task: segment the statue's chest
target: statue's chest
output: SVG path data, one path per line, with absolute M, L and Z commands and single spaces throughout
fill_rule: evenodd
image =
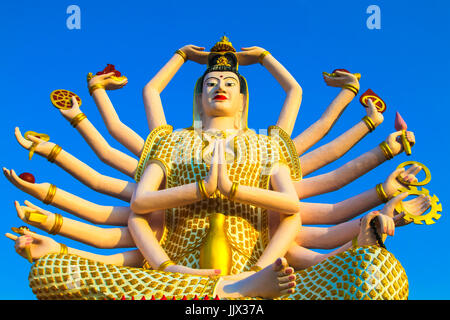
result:
M 204 135 L 202 140 L 197 136 L 186 137 L 178 140 L 173 149 L 173 155 L 170 161 L 170 168 L 171 172 L 170 187 L 196 182 L 198 178 L 205 178 L 209 173 L 216 137 Z M 260 177 L 263 172 L 261 164 L 261 160 L 266 152 L 266 147 L 259 139 L 255 139 L 246 135 L 240 136 L 232 136 L 224 138 L 225 142 L 225 158 L 227 165 L 227 170 L 230 180 L 243 185 L 259 187 L 260 183 Z

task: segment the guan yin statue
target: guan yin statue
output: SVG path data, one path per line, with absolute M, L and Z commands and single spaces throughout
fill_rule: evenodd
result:
M 332 141 L 312 151 L 306 152 L 326 135 L 350 102 L 358 95 L 360 75 L 343 69 L 323 74 L 326 85 L 342 89 L 319 119 L 294 139 L 290 138 L 302 99 L 302 88 L 284 67 L 267 51 L 259 47 L 244 48 L 238 53 L 225 35 L 207 52 L 205 48 L 189 45 L 179 49 L 143 89 L 143 98 L 150 132 L 145 140 L 121 122 L 106 92 L 127 85 L 127 80 L 112 64 L 96 74 L 88 73 L 88 88 L 111 135 L 134 155 L 128 155 L 111 147 L 80 109 L 82 99 L 68 90 L 54 90 L 50 96 L 52 103 L 79 133 L 102 161 L 130 177 L 130 182 L 103 175 L 79 160 L 44 134 L 16 129 L 15 136 L 21 146 L 28 150 L 30 159 L 35 153 L 46 158 L 95 191 L 123 200 L 127 205 L 115 206 L 96 204 L 48 183 L 37 183 L 31 173 L 16 174 L 13 170 L 3 168 L 6 178 L 16 187 L 47 204 L 67 213 L 63 214 L 45 210 L 27 201 L 22 205 L 15 202 L 18 215 L 25 223 L 53 235 L 57 234 L 99 248 L 124 248 L 120 254 L 102 255 L 72 248 L 24 227 L 12 228 L 17 235 L 6 233 L 14 241 L 17 253 L 32 263 L 29 276 L 30 286 L 38 299 L 304 299 L 408 299 L 408 278 L 401 264 L 384 246 L 385 237 L 394 235 L 394 228 L 412 223 L 434 223 L 442 210 L 438 199 L 422 187 L 431 177 L 426 166 L 413 161 L 401 164 L 394 172 L 363 192 L 335 204 L 311 203 L 302 200 L 337 190 L 402 152 L 409 154 L 416 140 L 398 113 L 396 130 L 377 146 L 333 171 L 310 177 L 313 172 L 338 159 L 384 121 L 385 102 L 369 88 L 360 98 L 367 114 L 350 129 Z M 249 89 L 240 67 L 259 63 L 279 82 L 286 95 L 277 123 L 258 133 L 247 127 Z M 193 103 L 193 118 L 186 128 L 175 129 L 167 123 L 159 95 L 179 69 L 189 60 L 206 66 L 195 84 Z M 416 174 L 425 170 L 427 181 L 418 181 Z M 313 249 L 332 249 L 320 254 Z M 370 210 L 383 204 L 381 211 Z

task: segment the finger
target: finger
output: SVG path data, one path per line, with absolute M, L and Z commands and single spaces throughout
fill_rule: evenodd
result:
M 393 236 L 394 236 L 395 232 L 395 225 L 393 220 L 391 219 L 389 219 L 388 222 L 388 235 Z
M 196 50 L 202 51 L 205 50 L 205 47 L 194 46 L 193 44 L 192 48 Z
M 393 180 L 395 179 L 402 174 L 405 170 L 404 168 L 399 168 L 394 171 L 388 176 L 388 180 Z
M 390 217 L 393 217 L 393 213 L 396 206 L 404 199 L 409 195 L 408 192 L 403 192 L 390 200 L 387 202 L 382 211 L 383 213 L 384 214 Z
M 115 75 L 115 72 L 111 72 L 106 74 L 97 75 L 98 78 L 102 80 L 107 78 L 113 75 Z
M 26 149 L 27 149 L 31 146 L 31 142 L 25 139 L 21 133 L 20 129 L 17 126 L 15 129 L 15 135 L 16 139 L 19 143 L 20 145 Z
M 72 96 L 71 98 L 72 104 L 72 108 L 77 108 L 79 107 L 78 102 L 75 96 Z
M 41 235 L 34 232 L 32 232 L 28 230 L 24 230 L 24 235 L 26 235 L 32 237 L 34 239 L 39 241 L 47 239 L 46 238 L 46 237 Z
M 10 239 L 14 241 L 16 241 L 18 238 L 19 237 L 10 233 L 5 233 L 5 236 Z
M 412 147 L 415 143 L 415 136 L 413 132 L 407 131 L 406 134 L 407 139 L 410 143 Z
M 379 231 L 382 231 L 379 233 L 387 234 L 387 226 L 386 217 L 382 215 L 379 215 L 377 216 L 380 228 Z
M 406 215 L 404 214 L 406 213 L 402 212 L 398 214 L 393 217 L 393 220 L 396 222 L 400 222 L 403 218 Z
M 368 98 L 368 108 L 371 113 L 375 113 L 378 112 L 375 105 L 370 98 L 369 100 Z
M 26 222 L 25 215 L 24 211 L 23 210 L 18 201 L 15 201 L 15 206 L 18 216 L 21 220 Z
M 406 170 L 405 173 L 408 174 L 417 175 L 422 169 L 422 167 L 418 165 L 415 164 L 413 165 Z

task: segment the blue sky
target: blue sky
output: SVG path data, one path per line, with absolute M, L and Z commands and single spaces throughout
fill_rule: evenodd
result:
M 399 111 L 417 137 L 412 156 L 401 155 L 377 168 L 339 191 L 307 200 L 333 204 L 364 191 L 383 181 L 401 162 L 414 159 L 430 167 L 433 179 L 426 188 L 439 197 L 444 208 L 442 218 L 435 224 L 428 226 L 411 225 L 397 229 L 395 237 L 387 240 L 386 245 L 406 269 L 410 287 L 410 299 L 450 299 L 450 276 L 447 270 L 450 260 L 446 244 L 449 224 L 446 210 L 449 197 L 447 162 L 450 155 L 448 140 L 450 72 L 450 49 L 448 16 L 450 8 L 448 1 L 276 1 L 244 1 L 234 8 L 231 3 L 170 1 L 156 3 L 136 1 L 40 1 L 0 2 L 1 70 L 1 165 L 19 172 L 32 172 L 39 182 L 49 182 L 96 203 L 123 205 L 121 201 L 93 192 L 61 169 L 37 155 L 29 162 L 27 152 L 19 146 L 14 137 L 14 127 L 19 126 L 23 132 L 30 130 L 49 134 L 52 140 L 103 174 L 125 179 L 124 175 L 101 163 L 80 136 L 50 103 L 49 95 L 52 90 L 63 88 L 76 92 L 83 100 L 82 109 L 111 145 L 125 151 L 108 133 L 86 87 L 86 73 L 102 70 L 109 62 L 130 79 L 125 88 L 109 94 L 122 120 L 143 137 L 148 134 L 141 95 L 142 88 L 177 49 L 186 44 L 193 44 L 210 48 L 225 31 L 236 48 L 256 45 L 267 49 L 285 66 L 303 87 L 304 95 L 293 138 L 317 120 L 339 90 L 325 86 L 321 74 L 339 67 L 361 73 L 361 93 L 370 87 L 386 100 L 385 122 L 342 158 L 316 173 L 331 171 L 374 147 L 394 131 L 395 112 Z M 275 124 L 283 102 L 284 93 L 273 77 L 260 65 L 239 68 L 248 81 L 250 95 L 249 128 L 260 129 Z M 192 94 L 195 81 L 204 68 L 189 61 L 183 66 L 161 95 L 168 122 L 177 128 L 191 125 L 192 116 Z M 27 282 L 29 263 L 15 254 L 12 241 L 4 237 L 0 242 L 0 299 L 35 299 Z M 9 227 L 24 225 L 15 212 L 13 201 L 27 199 L 43 207 L 48 207 L 12 186 L 5 178 L 0 178 L 0 204 L 2 208 L 2 233 L 9 232 Z M 359 121 L 366 113 L 355 98 L 329 134 L 317 146 L 330 141 Z M 67 7 L 74 4 L 81 8 L 81 30 L 69 30 L 66 25 Z M 381 10 L 381 30 L 369 30 L 365 24 L 369 16 L 365 10 L 371 5 L 378 5 Z M 115 251 L 100 251 L 57 236 L 56 240 L 81 249 L 108 254 Z M 49 206 L 50 211 L 61 212 Z

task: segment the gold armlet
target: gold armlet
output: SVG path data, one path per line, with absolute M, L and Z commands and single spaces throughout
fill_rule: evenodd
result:
M 389 199 L 383 188 L 383 187 L 382 183 L 376 185 L 376 191 L 379 198 L 383 203 L 387 203 Z
M 93 92 L 98 89 L 105 89 L 105 86 L 103 84 L 99 83 L 95 84 L 89 87 L 89 92 L 92 97 Z
M 87 118 L 87 116 L 83 113 L 79 113 L 78 115 L 73 118 L 70 122 L 70 123 L 74 128 L 77 127 L 78 124 L 83 120 Z
M 175 54 L 177 54 L 181 56 L 184 60 L 185 63 L 188 59 L 187 56 L 184 52 L 179 49 L 175 51 Z
M 376 127 L 375 124 L 371 118 L 367 116 L 364 116 L 362 119 L 362 120 L 367 126 L 369 130 L 369 132 L 370 132 L 374 131 Z
M 263 61 L 266 55 L 270 54 L 270 52 L 266 51 L 263 52 L 259 55 L 258 60 L 261 65 L 263 64 Z
M 355 94 L 356 97 L 357 93 L 358 95 L 359 89 L 354 86 L 350 84 L 345 84 L 347 85 L 343 85 L 342 88 L 343 89 L 347 89 L 351 91 Z
M 168 260 L 162 263 L 161 264 L 158 268 L 157 270 L 162 271 L 164 271 L 167 267 L 172 265 L 176 265 L 176 263 L 170 260 Z
M 206 188 L 204 182 L 201 178 L 198 178 L 197 182 L 197 186 L 199 191 L 202 196 L 203 199 L 205 199 L 209 198 L 209 196 L 206 190 Z
M 43 200 L 44 203 L 47 204 L 51 204 L 51 203 L 53 200 L 57 190 L 57 187 L 54 185 L 52 184 L 51 183 L 46 196 Z
M 384 141 L 379 145 L 379 146 L 383 152 L 387 160 L 389 160 L 393 158 L 394 156 L 391 149 L 390 148 L 388 144 Z
M 60 251 L 59 254 L 68 254 L 68 248 L 65 244 L 59 243 L 60 247 Z
M 239 186 L 239 184 L 235 182 L 234 181 L 231 187 L 230 193 L 228 198 L 230 199 L 228 200 L 233 200 L 236 194 L 237 190 Z
M 55 160 L 57 156 L 58 156 L 62 149 L 59 145 L 55 145 L 52 149 L 48 156 L 47 155 L 47 160 L 52 163 L 54 163 Z
M 258 272 L 262 270 L 262 268 L 260 266 L 256 265 L 252 266 L 250 269 L 250 271 L 253 271 Z
M 63 222 L 63 217 L 59 214 L 55 214 L 55 219 L 54 224 L 52 228 L 48 233 L 54 235 L 58 234 L 61 229 Z

